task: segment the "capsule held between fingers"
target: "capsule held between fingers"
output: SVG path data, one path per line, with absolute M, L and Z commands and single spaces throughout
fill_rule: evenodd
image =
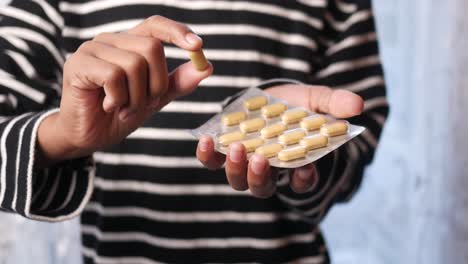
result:
M 348 131 L 349 126 L 348 122 L 343 120 L 339 120 L 334 122 L 322 125 L 320 132 L 321 134 L 329 137 L 333 137 L 343 135 L 347 133 Z
M 309 151 L 316 149 L 318 149 L 324 147 L 328 145 L 328 137 L 320 134 L 316 134 L 318 135 L 315 135 L 303 138 L 300 142 L 300 145 L 304 147 Z
M 256 119 L 252 119 L 244 121 L 241 123 L 240 124 L 240 128 L 242 132 L 247 133 L 255 132 L 263 128 L 266 124 L 265 120 L 264 120 L 261 118 L 254 118 Z
M 249 153 L 254 151 L 264 143 L 264 140 L 260 138 L 256 138 L 247 140 L 241 142 L 244 146 L 246 148 L 246 152 Z
M 293 124 L 298 122 L 308 115 L 308 112 L 304 110 L 300 109 L 294 109 L 284 113 L 282 116 L 282 121 L 286 124 Z
M 291 130 L 287 132 L 286 132 L 278 138 L 279 142 L 285 145 L 290 145 L 298 143 L 298 142 L 306 136 L 306 132 L 304 130 L 300 129 L 294 129 L 296 130 Z
M 306 148 L 302 146 L 292 148 L 283 150 L 282 151 L 278 153 L 278 159 L 282 161 L 290 161 L 298 159 L 303 158 L 306 156 L 307 152 Z
M 226 147 L 230 144 L 244 139 L 245 138 L 245 134 L 239 131 L 235 131 L 237 132 L 233 132 L 225 134 L 219 137 L 219 143 L 224 146 Z
M 223 116 L 222 121 L 224 125 L 229 126 L 236 125 L 243 121 L 247 118 L 247 116 L 245 112 L 232 112 L 234 113 L 230 113 Z
M 288 127 L 284 124 L 280 122 L 266 127 L 262 129 L 260 133 L 263 138 L 267 139 L 278 136 L 279 135 L 284 132 L 287 128 Z
M 283 148 L 282 144 L 274 143 L 272 144 L 267 145 L 257 148 L 255 152 L 255 153 L 263 156 L 266 158 L 268 158 L 275 157 Z
M 274 104 L 268 105 L 263 107 L 262 110 L 262 115 L 267 118 L 270 118 L 275 117 L 280 115 L 286 111 L 287 107 L 285 104 L 280 103 L 276 103 Z
M 208 62 L 203 52 L 203 50 L 199 49 L 201 50 L 194 51 L 190 51 L 189 56 L 192 63 L 198 71 L 204 71 L 208 66 Z
M 248 99 L 244 101 L 244 106 L 247 110 L 252 111 L 260 109 L 268 103 L 268 101 L 267 97 L 263 96 L 256 96 L 258 97 L 253 97 Z
M 311 131 L 320 129 L 321 126 L 327 122 L 326 118 L 322 115 L 316 115 L 305 118 L 301 121 L 300 126 L 304 129 Z

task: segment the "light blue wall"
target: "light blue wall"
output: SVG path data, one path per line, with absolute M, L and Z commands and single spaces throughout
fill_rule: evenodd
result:
M 468 142 L 465 138 L 468 134 L 467 118 L 463 115 L 468 111 L 468 52 L 468 19 L 464 14 L 468 7 L 468 2 L 461 0 L 442 1 L 438 0 L 374 0 L 382 49 L 382 56 L 386 73 L 392 112 L 375 163 L 369 168 L 362 188 L 350 204 L 336 206 L 323 224 L 332 252 L 334 263 L 344 264 L 443 263 L 468 263 L 468 211 L 465 207 L 468 201 L 468 192 L 464 191 L 468 183 Z M 37 263 L 80 264 L 77 221 L 54 225 L 30 222 L 15 216 L 0 214 L 0 264 L 26 264 L 33 260 Z
M 468 263 L 468 193 L 465 189 L 468 185 L 468 130 L 466 114 L 468 110 L 468 18 L 466 14 L 468 2 L 464 0 L 439 1 L 435 0 L 374 0 L 381 40 L 383 58 L 389 89 L 389 96 L 392 112 L 375 162 L 368 172 L 362 189 L 350 204 L 335 207 L 323 225 L 332 249 L 333 263 L 373 263 Z

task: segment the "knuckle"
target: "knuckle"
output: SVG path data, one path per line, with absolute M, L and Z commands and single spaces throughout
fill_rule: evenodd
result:
M 79 52 L 90 50 L 91 50 L 94 44 L 93 41 L 89 40 L 84 42 L 79 46 L 80 47 L 76 50 Z
M 148 38 L 143 42 L 141 44 L 142 53 L 146 56 L 151 57 L 155 56 L 163 51 L 163 47 L 162 43 L 158 40 L 154 38 Z
M 122 83 L 125 78 L 125 72 L 119 67 L 115 66 L 113 67 L 109 67 L 106 73 L 105 74 L 107 82 L 115 84 L 120 83 Z
M 63 68 L 64 74 L 65 74 L 73 72 L 77 70 L 77 66 L 79 61 L 82 60 L 82 57 L 79 52 L 76 52 L 67 58 L 63 66 Z
M 146 70 L 147 65 L 146 61 L 144 57 L 139 55 L 134 55 L 125 63 L 127 64 L 126 67 L 130 74 L 139 74 Z
M 191 28 L 190 28 L 186 25 L 181 23 L 177 23 L 178 26 L 180 31 L 184 33 L 192 32 Z
M 107 39 L 114 33 L 102 32 L 95 36 L 94 40 L 100 40 Z
M 163 16 L 159 15 L 152 15 L 154 16 L 150 16 L 149 19 L 148 17 L 146 21 L 149 23 L 158 23 L 165 19 Z

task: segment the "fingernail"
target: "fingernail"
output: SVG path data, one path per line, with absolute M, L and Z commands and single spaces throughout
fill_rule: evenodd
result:
M 185 38 L 188 43 L 192 45 L 195 45 L 202 41 L 201 37 L 200 37 L 197 35 L 191 32 L 187 34 L 186 34 Z
M 239 163 L 242 161 L 243 151 L 242 145 L 239 143 L 235 143 L 237 144 L 232 144 L 230 147 L 229 157 L 231 161 L 235 163 Z
M 251 168 L 253 172 L 257 175 L 259 175 L 263 173 L 266 165 L 265 159 L 261 156 L 255 155 L 251 157 Z
M 119 114 L 119 119 L 122 121 L 126 121 L 128 118 L 136 113 L 136 110 L 127 108 L 123 109 Z
M 160 101 L 160 97 L 156 97 L 158 98 L 152 98 L 150 101 L 150 102 L 147 107 L 149 109 L 156 109 L 159 105 Z
M 110 99 L 110 98 L 106 96 L 104 99 L 103 106 L 104 110 L 107 112 L 112 112 L 114 110 L 115 106 L 113 103 L 112 99 Z
M 200 150 L 203 152 L 209 151 L 208 150 L 210 146 L 210 142 L 206 139 L 201 139 L 200 142 Z

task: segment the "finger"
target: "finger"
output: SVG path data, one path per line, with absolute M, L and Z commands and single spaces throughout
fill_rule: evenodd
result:
M 122 120 L 126 120 L 131 115 L 136 113 L 140 108 L 146 104 L 147 96 L 146 90 L 147 84 L 147 78 L 148 70 L 145 58 L 138 54 L 120 49 L 114 47 L 103 43 L 91 41 L 88 41 L 80 46 L 79 50 L 95 56 L 97 58 L 104 60 L 121 67 L 125 72 L 128 85 L 128 93 L 129 97 L 128 104 L 119 114 L 119 118 Z
M 286 98 L 291 104 L 308 108 L 314 111 L 329 114 L 339 118 L 347 118 L 361 114 L 364 107 L 363 99 L 358 95 L 349 91 L 340 89 L 335 90 L 327 87 L 321 86 L 284 85 L 272 88 L 267 91 L 275 97 Z M 301 93 L 303 96 L 293 96 Z M 296 93 L 291 94 L 292 89 Z
M 169 87 L 168 91 L 161 99 L 160 105 L 158 107 L 153 109 L 153 111 L 158 110 L 171 101 L 178 97 L 186 95 L 192 93 L 202 80 L 210 76 L 213 72 L 213 68 L 211 64 L 203 71 L 199 71 L 195 68 L 191 62 L 186 62 L 174 70 L 169 76 Z
M 102 33 L 95 37 L 93 40 L 111 45 L 117 48 L 133 52 L 139 54 L 145 58 L 148 66 L 149 82 L 149 95 L 153 98 L 157 98 L 166 92 L 168 88 L 168 72 L 166 60 L 162 43 L 158 39 L 145 37 L 122 33 L 118 34 L 112 33 Z
M 309 89 L 309 108 L 315 111 L 324 113 L 328 113 L 339 118 L 346 118 L 358 115 L 362 113 L 364 107 L 364 103 L 362 98 L 358 95 L 349 91 L 340 89 L 336 90 L 331 89 L 327 87 L 316 87 Z
M 99 59 L 89 54 L 76 52 L 66 62 L 64 66 L 64 72 L 69 72 L 74 74 L 71 77 L 64 79 L 65 85 L 76 88 L 80 90 L 100 89 L 103 88 L 105 93 L 105 98 L 103 102 L 103 110 L 106 112 L 110 112 L 122 105 L 126 104 L 128 97 L 126 82 L 126 75 L 124 70 L 120 67 L 107 61 Z M 84 95 L 89 95 L 89 102 L 98 97 L 88 92 Z
M 291 177 L 290 182 L 290 187 L 297 193 L 303 193 L 308 191 L 312 189 L 318 182 L 318 174 L 316 168 L 314 164 L 311 164 L 295 169 L 294 172 Z
M 220 153 L 215 151 L 214 148 L 214 143 L 211 137 L 207 136 L 202 136 L 199 141 L 198 146 L 196 152 L 197 157 L 202 164 L 209 169 L 214 170 L 218 169 L 223 165 L 225 160 L 225 156 Z
M 248 170 L 247 179 L 250 191 L 253 195 L 260 198 L 267 198 L 273 195 L 276 189 L 276 185 L 272 175 L 271 170 L 269 163 L 267 159 L 260 155 L 254 154 L 251 158 L 249 163 Z
M 247 154 L 244 145 L 240 143 L 234 143 L 229 146 L 229 150 L 226 159 L 226 173 L 228 181 L 232 188 L 236 190 L 243 191 L 248 189 L 247 176 Z
M 170 19 L 160 16 L 153 16 L 148 18 L 144 21 L 135 27 L 129 30 L 128 33 L 143 36 L 156 38 L 164 42 L 173 44 L 177 46 L 186 50 L 195 51 L 201 49 L 203 43 L 202 42 L 201 38 L 194 34 L 189 27 L 185 25 Z

